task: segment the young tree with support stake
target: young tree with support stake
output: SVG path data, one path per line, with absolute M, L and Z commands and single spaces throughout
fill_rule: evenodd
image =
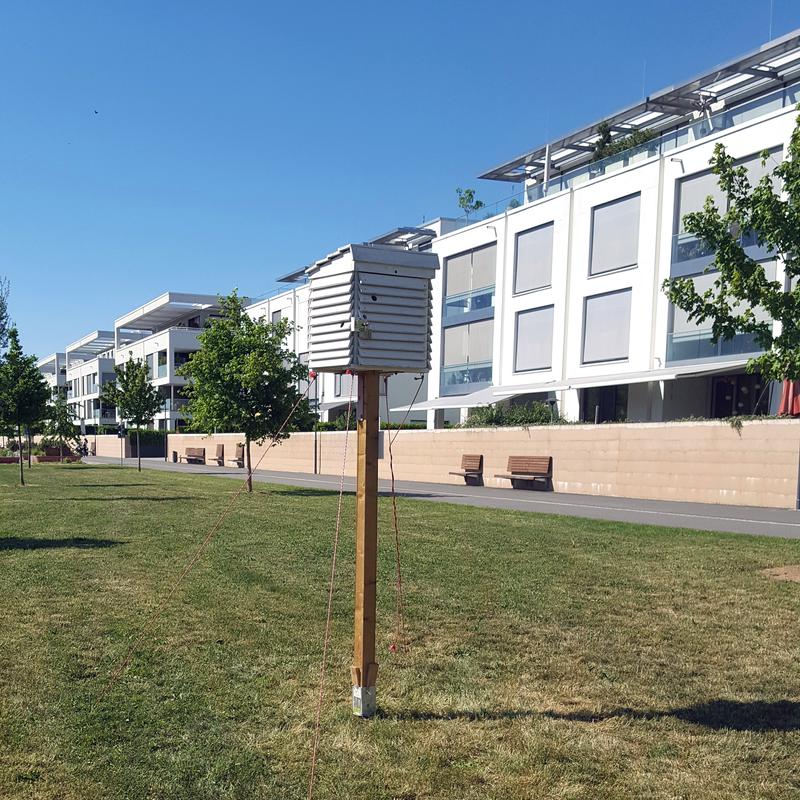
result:
M 60 461 L 63 461 L 64 447 L 71 449 L 79 444 L 78 432 L 75 423 L 75 416 L 66 400 L 65 396 L 59 391 L 55 395 L 49 407 L 49 413 L 45 423 L 43 432 L 45 438 L 59 447 L 59 453 Z
M 141 452 L 139 428 L 152 422 L 156 414 L 162 407 L 164 401 L 158 390 L 151 385 L 149 373 L 146 363 L 130 355 L 128 361 L 115 367 L 116 382 L 104 384 L 101 394 L 101 402 L 116 406 L 119 414 L 122 419 L 135 425 L 136 431 L 138 471 L 141 471 Z
M 208 433 L 216 430 L 242 432 L 244 436 L 248 491 L 252 492 L 251 442 L 259 444 L 268 438 L 275 440 L 286 438 L 291 430 L 311 426 L 311 414 L 307 400 L 300 402 L 288 424 L 281 430 L 283 424 L 300 398 L 296 383 L 309 377 L 307 369 L 285 343 L 293 328 L 292 323 L 285 319 L 275 323 L 252 319 L 245 311 L 243 302 L 235 290 L 231 295 L 220 299 L 221 317 L 211 320 L 209 325 L 198 337 L 201 347 L 180 370 L 181 374 L 191 379 L 186 388 L 192 430 Z
M 712 287 L 700 294 L 691 278 L 666 279 L 663 287 L 673 304 L 687 313 L 689 320 L 701 323 L 711 320 L 713 343 L 731 339 L 738 333 L 751 333 L 764 352 L 748 361 L 747 372 L 759 371 L 765 380 L 800 380 L 800 259 L 800 120 L 799 116 L 784 160 L 754 186 L 750 184 L 745 166 L 737 166 L 722 144 L 716 145 L 710 166 L 727 198 L 728 210 L 719 209 L 711 197 L 707 198 L 703 210 L 684 216 L 684 227 L 716 254 L 707 271 L 718 270 L 719 274 Z M 746 254 L 743 239 L 753 239 L 770 251 L 770 257 L 783 261 L 786 283 L 768 278 L 763 265 Z M 767 151 L 760 155 L 765 166 L 771 156 Z M 773 321 L 779 323 L 777 332 L 773 332 Z
M 0 362 L 0 419 L 5 425 L 13 428 L 17 435 L 19 443 L 20 484 L 25 486 L 22 450 L 22 442 L 23 430 L 40 422 L 47 415 L 47 403 L 50 397 L 50 390 L 45 380 L 37 368 L 35 356 L 27 356 L 23 353 L 16 328 L 12 327 L 8 333 L 8 350 Z

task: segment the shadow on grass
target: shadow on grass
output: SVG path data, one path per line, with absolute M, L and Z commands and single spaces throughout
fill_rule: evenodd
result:
M 90 497 L 61 497 L 52 499 L 75 502 L 126 502 L 131 501 L 164 502 L 190 500 L 195 500 L 198 498 L 194 495 L 180 496 L 149 496 L 145 495 L 117 496 L 110 496 L 97 495 Z
M 282 495 L 304 497 L 328 497 L 332 495 L 338 495 L 338 489 L 318 489 L 303 487 L 298 487 L 294 488 L 287 486 L 286 488 L 272 489 L 268 493 L 275 495 Z M 400 498 L 430 498 L 438 496 L 434 493 L 426 492 L 414 492 L 396 491 L 396 496 Z M 385 498 L 391 497 L 391 492 L 387 490 L 382 490 L 378 492 L 378 497 Z M 345 488 L 344 495 L 354 495 L 356 490 Z M 270 483 L 267 478 L 265 482 Z
M 147 486 L 151 487 L 155 484 L 145 483 L 83 483 L 81 484 L 75 484 L 75 488 L 112 488 L 135 487 Z
M 754 732 L 785 731 L 800 730 L 800 702 L 786 700 L 745 702 L 719 699 L 686 707 L 664 710 L 637 710 L 623 707 L 602 712 L 589 712 L 585 711 L 565 712 L 522 710 L 462 710 L 442 713 L 419 711 L 393 713 L 382 710 L 378 713 L 384 718 L 401 721 L 435 721 L 442 720 L 494 721 L 535 718 L 591 723 L 617 718 L 646 720 L 670 717 L 715 730 L 728 730 Z
M 82 537 L 73 537 L 57 539 L 40 539 L 28 537 L 19 537 L 14 536 L 0 538 L 0 551 L 19 550 L 57 549 L 66 548 L 91 549 L 112 547 L 121 544 L 126 542 L 104 539 L 93 539 Z

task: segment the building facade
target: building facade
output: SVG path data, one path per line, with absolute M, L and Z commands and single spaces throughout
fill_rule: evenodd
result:
M 156 387 L 161 395 L 163 404 L 154 421 L 154 427 L 160 430 L 177 431 L 187 424 L 185 387 L 188 379 L 179 374 L 180 367 L 200 348 L 198 336 L 210 320 L 220 314 L 218 297 L 214 295 L 167 292 L 117 319 L 114 326 L 114 362 L 119 365 L 133 358 L 147 363 L 152 385 Z
M 725 198 L 708 166 L 715 146 L 721 142 L 755 183 L 783 159 L 796 121 L 800 87 L 800 41 L 796 33 L 679 88 L 671 89 L 608 119 L 620 137 L 647 130 L 650 140 L 601 160 L 593 160 L 599 137 L 597 123 L 480 176 L 519 184 L 501 211 L 458 221 L 459 228 L 434 238 L 430 244 L 443 264 L 434 299 L 434 327 L 439 331 L 425 404 L 431 427 L 460 420 L 469 408 L 497 402 L 549 401 L 568 419 L 586 421 L 656 421 L 691 417 L 722 417 L 766 412 L 776 407 L 780 391 L 743 370 L 746 361 L 760 350 L 750 335 L 712 344 L 710 325 L 695 325 L 670 304 L 661 286 L 667 277 L 690 276 L 700 290 L 712 286 L 716 275 L 708 270 L 714 256 L 682 227 L 685 214 L 700 210 L 709 195 L 724 209 Z M 748 255 L 764 263 L 769 277 L 784 281 L 783 265 L 751 236 L 742 237 Z
M 59 392 L 66 396 L 66 354 L 63 352 L 57 352 L 38 360 L 36 366 L 45 379 L 51 391 L 51 394 L 54 398 Z

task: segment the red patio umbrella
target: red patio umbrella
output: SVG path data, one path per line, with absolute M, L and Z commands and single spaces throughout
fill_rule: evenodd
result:
M 800 380 L 784 380 L 778 415 L 795 416 L 800 416 Z

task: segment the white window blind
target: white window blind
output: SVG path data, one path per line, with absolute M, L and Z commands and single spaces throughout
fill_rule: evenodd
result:
M 584 302 L 584 324 L 582 362 L 587 363 L 626 359 L 629 353 L 631 297 L 631 288 L 619 291 L 587 297 Z
M 626 267 L 635 266 L 638 261 L 639 223 L 640 209 L 640 195 L 637 194 L 595 207 L 592 211 L 590 274 L 595 275 Z
M 516 320 L 515 372 L 545 369 L 549 369 L 552 365 L 553 325 L 554 307 L 552 305 L 518 313 Z
M 516 238 L 515 259 L 514 293 L 519 293 L 550 286 L 551 282 L 553 249 L 553 238 L 554 226 L 552 222 L 518 234 Z
M 496 244 L 491 245 L 477 249 L 472 252 L 472 281 L 471 290 L 475 290 L 494 285 L 496 280 Z
M 446 259 L 445 263 L 446 281 L 446 296 L 450 297 L 494 285 L 496 280 L 496 244 L 489 245 L 455 256 Z
M 468 324 L 445 328 L 443 332 L 443 363 L 445 367 L 492 360 L 493 333 L 493 319 Z
M 492 361 L 493 343 L 493 319 L 489 319 L 469 324 L 469 330 L 468 353 L 470 363 Z
M 700 323 L 695 320 L 689 322 L 688 313 L 672 305 L 672 317 L 671 332 L 675 334 L 684 334 L 712 328 L 712 323 L 710 319 Z M 714 270 L 692 278 L 696 291 L 701 295 L 714 286 L 720 272 Z M 768 280 L 776 280 L 776 262 L 772 261 L 762 264 Z M 763 308 L 759 307 L 754 311 L 757 321 L 764 321 L 769 320 L 769 316 Z M 744 303 L 732 309 L 737 313 L 742 313 L 748 306 Z
M 452 296 L 468 292 L 471 284 L 471 252 L 446 259 L 446 296 Z

